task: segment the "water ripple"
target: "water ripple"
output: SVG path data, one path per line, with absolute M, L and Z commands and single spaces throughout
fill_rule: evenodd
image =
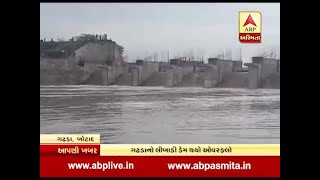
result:
M 260 89 L 255 90 L 241 89 L 228 89 L 180 88 L 146 87 L 105 86 L 40 86 L 40 133 L 101 133 L 101 143 L 129 143 L 133 144 L 140 143 L 280 143 L 280 90 Z

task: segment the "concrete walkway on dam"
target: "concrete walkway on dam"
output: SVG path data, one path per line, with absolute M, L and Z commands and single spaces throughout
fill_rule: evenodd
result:
M 207 63 L 200 61 L 189 61 L 182 59 L 171 59 L 168 63 L 162 62 L 149 62 L 138 60 L 134 63 L 128 63 L 118 66 L 114 65 L 110 66 L 92 63 L 86 63 L 80 67 L 75 59 L 66 59 L 57 61 L 45 59 L 40 59 L 40 84 L 44 84 L 59 85 L 64 84 L 68 85 L 75 84 L 110 85 L 141 86 L 154 86 L 177 87 L 199 87 L 210 88 L 219 87 L 242 88 L 249 88 L 253 89 L 258 88 L 280 88 L 280 60 L 271 59 L 260 57 L 252 57 L 252 63 L 244 63 L 240 61 L 223 60 L 216 58 L 209 58 Z M 243 65 L 248 67 L 247 70 Z

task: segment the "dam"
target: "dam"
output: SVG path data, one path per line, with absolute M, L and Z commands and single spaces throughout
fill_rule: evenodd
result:
M 138 59 L 133 63 L 124 61 L 122 55 L 124 48 L 105 36 L 86 35 L 77 38 L 77 40 L 72 39 L 66 42 L 58 42 L 50 41 L 48 42 L 40 41 L 40 73 L 40 85 L 96 85 L 149 86 L 180 87 L 196 87 L 213 88 L 217 87 L 232 88 L 244 88 L 255 89 L 259 88 L 276 89 L 280 89 L 280 60 L 263 57 L 252 57 L 252 63 L 244 63 L 240 60 L 229 60 L 217 58 L 208 58 L 207 64 L 202 59 L 197 61 L 186 57 L 181 57 L 170 59 L 166 62 L 159 62 L 142 59 Z

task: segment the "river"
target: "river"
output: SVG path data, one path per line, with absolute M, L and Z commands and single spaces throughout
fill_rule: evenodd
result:
M 40 86 L 40 133 L 93 133 L 101 135 L 101 143 L 118 143 L 135 144 L 146 143 L 181 144 L 188 143 L 229 144 L 233 143 L 242 144 L 256 143 L 260 144 L 271 143 L 280 143 L 280 89 L 258 89 L 252 90 L 248 89 L 194 88 L 137 87 L 119 86 Z

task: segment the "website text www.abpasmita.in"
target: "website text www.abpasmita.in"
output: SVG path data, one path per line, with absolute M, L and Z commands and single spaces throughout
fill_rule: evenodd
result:
M 225 163 L 203 163 L 200 161 L 196 163 L 167 163 L 167 166 L 168 170 L 201 170 L 205 171 L 210 170 L 251 170 L 251 164 L 246 162 L 238 163 L 230 161 Z M 102 163 L 98 161 L 97 162 L 91 163 L 68 163 L 68 168 L 71 170 L 100 170 L 104 171 L 109 170 L 117 170 L 115 169 L 124 170 L 133 170 L 134 168 L 134 164 L 129 162 L 121 163 L 116 163 L 112 161 L 104 162 Z
M 230 161 L 227 163 L 203 163 L 200 161 L 196 163 L 168 163 L 168 169 L 171 170 L 201 170 L 205 171 L 210 170 L 250 170 L 251 168 L 251 164 L 249 163 L 244 162 L 240 163 L 237 163 Z

